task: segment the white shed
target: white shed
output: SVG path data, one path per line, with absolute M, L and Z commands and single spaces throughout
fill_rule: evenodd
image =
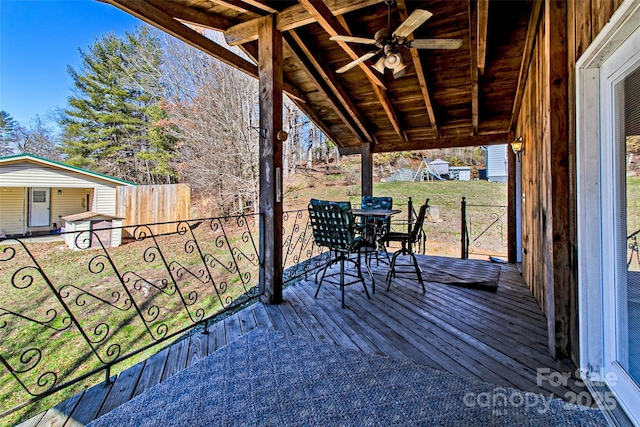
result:
M 74 214 L 90 211 L 105 215 L 116 215 L 116 188 L 123 185 L 131 186 L 136 184 L 127 181 L 28 154 L 0 157 L 0 230 L 6 235 L 26 235 L 44 233 L 63 227 L 62 218 Z
M 64 235 L 65 243 L 72 249 L 76 250 L 101 247 L 115 247 L 120 246 L 122 238 L 122 222 L 123 218 L 110 215 L 106 215 L 93 212 L 83 212 L 77 214 L 66 216 L 61 219 L 64 221 Z
M 498 145 L 491 145 L 486 148 L 486 165 L 487 171 L 486 175 L 488 181 L 505 183 L 507 182 L 508 166 L 507 154 L 508 144 L 500 144 Z
M 453 176 L 457 177 L 457 180 L 464 181 L 469 181 L 471 177 L 471 173 L 470 168 L 469 166 L 450 166 L 449 168 L 449 172 L 450 178 L 455 177 Z

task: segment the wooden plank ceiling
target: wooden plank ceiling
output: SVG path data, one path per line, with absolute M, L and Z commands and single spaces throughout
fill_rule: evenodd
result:
M 380 152 L 508 143 L 517 116 L 533 44 L 529 41 L 538 23 L 539 8 L 533 8 L 533 0 L 424 0 L 396 0 L 391 7 L 391 28 L 395 29 L 416 9 L 427 9 L 434 15 L 412 33 L 416 39 L 435 38 L 463 40 L 459 49 L 398 49 L 407 68 L 404 76 L 395 79 L 389 69 L 383 75 L 373 69 L 371 59 L 339 75 L 335 71 L 363 54 L 376 50 L 376 46 L 332 41 L 328 37 L 337 35 L 370 38 L 380 29 L 387 27 L 388 8 L 383 0 L 303 0 L 277 1 L 255 0 L 104 0 L 249 74 L 257 76 L 256 66 L 258 25 L 257 18 L 275 13 L 277 30 L 282 31 L 284 40 L 284 92 L 346 153 L 360 152 L 362 143 L 372 142 L 372 152 Z M 188 23 L 223 32 L 228 43 L 240 46 L 254 62 L 239 57 L 190 28 Z

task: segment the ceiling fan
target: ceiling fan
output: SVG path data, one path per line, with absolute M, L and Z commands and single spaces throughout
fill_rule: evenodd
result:
M 367 53 L 337 70 L 336 73 L 343 73 L 353 68 L 363 62 L 376 56 L 381 55 L 372 67 L 383 75 L 386 68 L 392 69 L 394 78 L 401 77 L 405 72 L 406 67 L 398 50 L 399 47 L 423 49 L 458 49 L 462 43 L 462 39 L 415 39 L 410 41 L 406 40 L 416 29 L 432 16 L 431 12 L 421 9 L 416 9 L 395 31 L 391 31 L 391 6 L 395 0 L 384 0 L 388 7 L 388 23 L 387 28 L 380 29 L 375 34 L 373 39 L 339 35 L 330 37 L 330 40 L 374 45 L 378 47 L 377 51 Z

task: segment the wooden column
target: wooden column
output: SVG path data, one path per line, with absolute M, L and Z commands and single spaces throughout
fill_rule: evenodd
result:
M 516 166 L 517 158 L 510 146 L 507 147 L 508 167 L 508 187 L 507 230 L 508 254 L 508 263 L 517 263 L 517 241 L 516 222 L 518 221 L 516 209 L 516 204 L 518 196 L 516 190 Z M 509 144 L 514 140 L 512 131 L 509 133 L 508 144 Z
M 572 297 L 572 281 L 570 253 L 569 212 L 570 185 L 569 180 L 568 117 L 567 34 L 567 2 L 546 1 L 544 7 L 545 37 L 545 49 L 548 55 L 544 85 L 546 93 L 545 98 L 548 103 L 545 107 L 545 151 L 548 155 L 546 161 L 552 178 L 547 183 L 547 192 L 550 214 L 547 223 L 546 245 L 551 256 L 547 286 L 549 333 L 549 345 L 551 353 L 558 358 L 567 358 L 571 356 L 570 328 L 571 318 L 570 306 Z
M 282 88 L 283 84 L 282 57 L 282 34 L 276 30 L 274 17 L 270 15 L 259 19 L 258 47 L 259 57 L 258 71 L 259 77 L 260 138 L 259 145 L 260 167 L 259 173 L 261 226 L 260 227 L 260 250 L 262 263 L 260 270 L 260 288 L 264 293 L 261 299 L 263 303 L 276 304 L 282 301 L 282 190 L 282 142 L 277 139 L 278 132 L 282 127 Z
M 361 143 L 361 192 L 363 196 L 372 196 L 373 194 L 372 190 L 373 184 L 373 162 L 372 143 L 366 142 Z

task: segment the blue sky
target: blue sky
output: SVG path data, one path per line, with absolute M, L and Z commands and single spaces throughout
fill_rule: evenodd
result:
M 68 64 L 77 69 L 81 63 L 78 48 L 85 50 L 101 35 L 111 32 L 120 35 L 140 24 L 140 20 L 119 10 L 113 6 L 91 0 L 0 0 L 0 110 L 6 111 L 18 122 L 25 124 L 37 115 L 47 121 L 46 116 L 57 107 L 65 107 L 67 98 L 71 93 L 72 81 L 67 72 Z M 53 129 L 55 123 L 49 122 Z

